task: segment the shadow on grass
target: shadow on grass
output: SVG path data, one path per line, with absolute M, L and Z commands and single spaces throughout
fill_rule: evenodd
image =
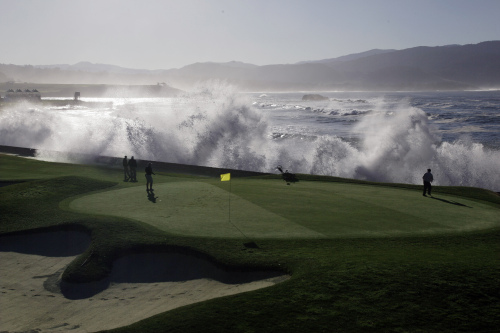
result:
M 26 254 L 33 254 L 43 256 L 56 257 L 75 256 L 84 252 L 90 244 L 91 240 L 90 236 L 84 232 L 74 231 L 66 231 L 61 231 L 39 232 L 27 233 L 23 233 L 11 235 L 2 235 L 0 238 L 0 251 L 5 252 L 16 252 Z
M 472 208 L 472 207 L 465 205 L 455 201 L 450 201 L 445 199 L 434 197 L 436 196 L 431 196 L 431 198 L 439 201 L 454 205 L 463 207 Z
M 73 300 L 88 298 L 96 295 L 116 283 L 148 283 L 171 282 L 182 282 L 201 279 L 215 280 L 225 284 L 239 285 L 266 279 L 274 279 L 275 283 L 286 280 L 287 276 L 282 272 L 270 270 L 252 270 L 226 266 L 198 257 L 196 252 L 188 254 L 170 252 L 154 253 L 143 253 L 127 254 L 113 261 L 112 269 L 110 275 L 103 280 L 86 283 L 69 283 L 62 280 L 59 287 L 65 298 Z
M 21 183 L 26 181 L 22 180 L 20 181 L 0 181 L 0 187 L 2 187 L 16 184 Z
M 156 203 L 156 199 L 159 197 L 155 197 L 155 195 L 153 191 L 154 190 L 148 190 L 147 192 L 148 200 L 152 202 L 152 203 Z

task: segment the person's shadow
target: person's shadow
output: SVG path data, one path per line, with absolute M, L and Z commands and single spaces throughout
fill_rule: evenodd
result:
M 155 197 L 155 195 L 153 191 L 154 190 L 148 190 L 147 192 L 148 200 L 152 202 L 152 203 L 156 203 L 156 199 L 159 197 Z
M 468 206 L 454 201 L 450 201 L 445 199 L 439 198 L 432 196 L 431 197 L 432 199 L 439 200 L 439 201 L 454 205 L 464 207 L 471 208 L 473 208 Z

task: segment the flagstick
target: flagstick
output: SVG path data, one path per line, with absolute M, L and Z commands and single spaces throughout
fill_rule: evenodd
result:
M 231 217 L 231 200 L 230 200 L 232 192 L 231 185 L 232 187 L 232 182 L 230 179 L 230 184 L 229 199 L 229 218 L 231 221 L 230 215 Z
M 228 194 L 228 217 L 229 223 L 235 227 L 249 242 L 243 244 L 245 247 L 250 248 L 258 248 L 258 245 L 254 242 L 249 239 L 236 225 L 232 223 L 231 218 L 231 196 L 232 192 L 231 185 L 231 178 L 229 178 L 230 190 Z M 223 179 L 221 174 L 221 181 Z

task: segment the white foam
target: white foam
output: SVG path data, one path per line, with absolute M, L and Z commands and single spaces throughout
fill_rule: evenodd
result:
M 351 129 L 347 136 L 360 141 L 355 145 L 334 135 L 341 125 L 329 124 L 322 128 L 332 128 L 330 134 L 317 129 L 307 116 L 312 113 L 304 109 L 281 110 L 290 116 L 275 126 L 269 117 L 270 111 L 253 104 L 247 95 L 240 94 L 231 86 L 215 81 L 200 85 L 191 92 L 174 99 L 128 100 L 123 98 L 110 110 L 51 110 L 25 104 L 4 109 L 0 114 L 0 144 L 41 149 L 40 158 L 50 159 L 55 157 L 44 154 L 42 150 L 81 153 L 92 155 L 121 156 L 126 155 L 142 159 L 269 172 L 273 172 L 276 165 L 282 165 L 294 173 L 309 173 L 381 181 L 419 184 L 427 168 L 432 168 L 436 185 L 478 186 L 498 191 L 500 187 L 500 151 L 486 149 L 482 144 L 463 138 L 454 142 L 442 142 L 437 129 L 432 126 L 425 112 L 404 100 L 396 104 L 377 98 L 366 101 L 329 101 L 328 109 L 355 104 L 356 110 L 362 103 L 369 113 L 353 114 L 356 125 L 344 128 Z M 273 132 L 283 133 L 277 139 Z M 63 158 L 59 153 L 57 159 Z

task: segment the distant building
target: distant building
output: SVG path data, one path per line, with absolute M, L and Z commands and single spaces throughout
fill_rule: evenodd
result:
M 6 93 L 5 98 L 4 96 L 4 101 L 12 102 L 17 101 L 39 101 L 41 100 L 41 96 L 40 92 L 36 89 L 31 90 L 29 89 L 25 89 L 24 91 L 20 89 L 16 89 L 15 92 L 13 89 L 9 89 Z

